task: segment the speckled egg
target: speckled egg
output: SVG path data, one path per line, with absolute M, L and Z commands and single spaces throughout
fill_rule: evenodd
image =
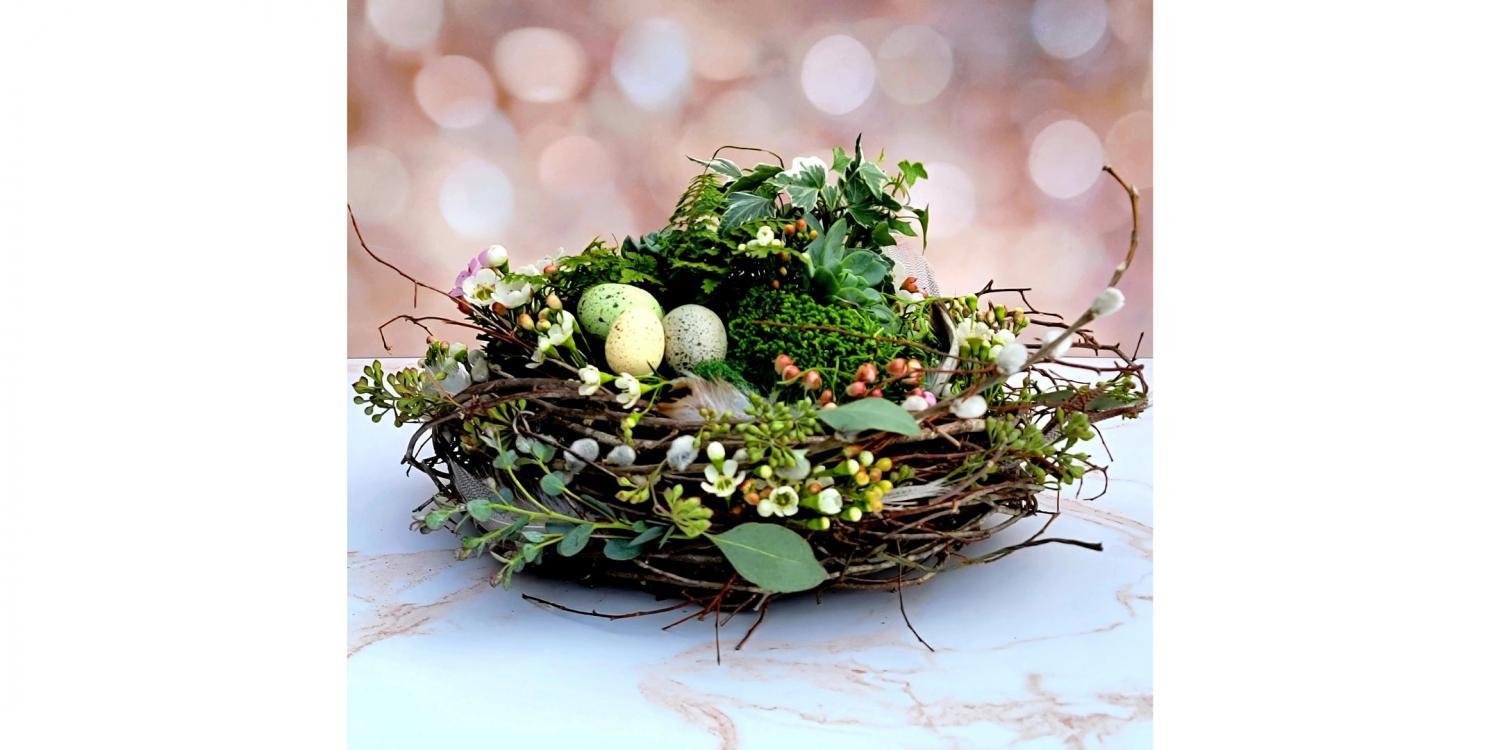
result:
M 577 309 L 577 317 L 587 332 L 598 337 L 606 337 L 617 317 L 626 310 L 641 307 L 649 308 L 659 321 L 663 315 L 663 310 L 655 298 L 648 292 L 638 287 L 615 283 L 604 283 L 589 288 L 581 295 Z
M 723 359 L 727 352 L 727 337 L 725 327 L 719 316 L 709 309 L 699 305 L 690 304 L 677 307 L 667 314 L 663 322 L 666 342 L 666 358 L 673 368 L 681 372 L 694 365 L 707 361 Z
M 649 374 L 662 362 L 665 346 L 665 332 L 657 312 L 646 306 L 642 306 L 623 310 L 610 325 L 605 341 L 605 355 L 609 367 L 617 373 L 628 373 L 639 376 Z

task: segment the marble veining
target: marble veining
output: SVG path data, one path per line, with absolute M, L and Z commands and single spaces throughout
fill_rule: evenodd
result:
M 487 579 L 497 566 L 487 559 L 455 560 L 452 536 L 411 532 L 408 512 L 431 493 L 425 478 L 405 475 L 398 463 L 408 431 L 371 423 L 351 404 L 349 415 L 348 677 L 350 745 L 356 748 L 415 748 L 470 742 L 560 747 L 665 748 L 1121 748 L 1150 747 L 1152 732 L 1152 573 L 1151 415 L 1104 427 L 1113 460 L 1108 494 L 1095 501 L 1078 500 L 1072 493 L 1043 500 L 1063 510 L 1048 533 L 1103 542 L 1103 553 L 1055 544 L 1024 550 L 997 562 L 957 570 L 904 592 L 907 611 L 933 651 L 918 644 L 901 619 L 894 593 L 848 592 L 778 601 L 741 651 L 733 647 L 756 618 L 745 612 L 721 626 L 718 664 L 711 620 L 661 629 L 686 612 L 613 621 L 575 615 L 522 600 L 522 592 L 580 609 L 622 613 L 663 606 L 649 596 L 518 575 L 511 591 L 490 588 Z M 1036 518 L 1007 530 L 995 544 L 1026 537 L 1042 523 Z M 1096 496 L 1103 484 L 1090 484 L 1077 497 Z M 350 360 L 350 381 L 368 360 Z

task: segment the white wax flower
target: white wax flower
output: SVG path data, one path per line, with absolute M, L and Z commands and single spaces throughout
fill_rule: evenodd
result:
M 897 289 L 894 295 L 903 309 L 910 309 L 925 299 L 925 295 L 920 292 L 910 292 L 904 289 Z
M 757 505 L 757 511 L 762 518 L 775 515 L 784 517 L 794 515 L 799 507 L 799 499 L 797 491 L 793 488 L 788 486 L 778 486 L 765 498 Z
M 668 465 L 675 471 L 683 471 L 697 459 L 698 451 L 695 442 L 696 438 L 692 435 L 682 435 L 670 442 L 666 457 Z
M 981 417 L 986 413 L 987 408 L 986 403 L 982 396 L 975 395 L 956 400 L 950 407 L 952 414 L 960 418 L 969 419 Z
M 902 407 L 906 410 L 913 413 L 922 411 L 928 406 L 927 401 L 920 395 L 912 394 L 907 396 L 902 403 Z
M 593 394 L 599 390 L 601 383 L 601 374 L 598 368 L 592 365 L 588 365 L 580 369 L 578 374 L 582 384 L 578 390 L 579 394 L 583 396 L 588 396 Z
M 718 441 L 711 441 L 707 447 L 706 451 L 710 461 L 717 463 L 723 460 L 725 456 L 725 447 Z
M 988 342 L 994 335 L 993 330 L 985 323 L 973 317 L 967 317 L 959 320 L 955 326 L 955 338 L 960 341 L 978 340 Z
M 774 231 L 768 226 L 762 226 L 757 231 L 757 236 L 756 238 L 759 244 L 766 245 L 770 243 L 774 237 Z
M 992 342 L 994 345 L 1002 347 L 1016 340 L 1015 334 L 1009 330 L 1004 328 L 994 331 Z
M 544 334 L 546 341 L 554 347 L 561 346 L 571 341 L 575 330 L 576 319 L 570 312 L 563 310 L 553 317 L 551 326 Z
M 733 459 L 722 462 L 722 467 L 711 464 L 705 468 L 704 474 L 707 481 L 699 483 L 704 491 L 721 497 L 729 497 L 745 478 L 746 473 L 742 471 L 736 472 L 739 466 Z
M 999 371 L 1003 374 L 1009 375 L 1019 371 L 1024 365 L 1029 356 L 1026 346 L 1020 342 L 1013 340 L 1003 346 L 995 348 L 993 352 L 994 361 Z
M 464 299 L 472 305 L 487 306 L 493 301 L 500 286 L 500 277 L 492 270 L 488 268 L 482 268 L 462 280 L 461 287 Z
M 630 373 L 619 373 L 614 382 L 616 388 L 619 392 L 616 397 L 616 401 L 628 409 L 633 407 L 641 396 L 641 386 L 638 380 Z
M 1108 287 L 1097 295 L 1089 309 L 1097 317 L 1105 317 L 1118 311 L 1125 305 L 1125 299 L 1123 293 L 1115 287 Z
M 515 278 L 500 282 L 494 295 L 496 300 L 509 309 L 519 308 L 529 302 L 533 293 L 533 289 L 530 283 L 520 278 Z M 488 272 L 488 269 L 481 269 L 480 273 Z
M 811 472 L 810 462 L 806 457 L 806 449 L 799 449 L 792 452 L 796 462 L 793 467 L 780 467 L 776 469 L 776 475 L 783 479 L 791 481 L 800 481 L 806 478 Z
M 484 265 L 490 268 L 499 268 L 506 264 L 508 260 L 508 251 L 503 245 L 497 244 L 492 244 L 485 252 L 483 256 Z

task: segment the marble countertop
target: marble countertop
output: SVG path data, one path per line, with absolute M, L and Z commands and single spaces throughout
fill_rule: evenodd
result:
M 930 652 L 905 628 L 894 593 L 846 592 L 778 601 L 741 651 L 733 647 L 755 618 L 744 612 L 721 630 L 722 664 L 716 663 L 713 623 L 691 621 L 663 632 L 681 613 L 611 621 L 563 612 L 521 599 L 522 592 L 583 610 L 624 613 L 665 606 L 643 593 L 585 588 L 520 574 L 509 591 L 487 585 L 498 564 L 488 557 L 456 561 L 456 538 L 444 531 L 423 535 L 409 530 L 410 511 L 431 496 L 432 485 L 421 475 L 406 476 L 399 463 L 410 429 L 370 422 L 351 402 L 348 412 L 348 744 L 354 749 L 486 746 L 649 748 L 806 748 L 1149 748 L 1152 736 L 1152 413 L 1103 427 L 1113 458 L 1108 495 L 1088 503 L 1062 497 L 1062 514 L 1048 534 L 1102 542 L 1103 553 L 1061 544 L 1026 549 L 992 564 L 955 570 L 903 593 L 912 623 L 935 650 Z M 977 551 L 1024 538 L 1043 522 L 1040 518 L 1019 523 Z M 349 360 L 350 383 L 369 360 Z M 385 360 L 389 372 L 409 361 Z

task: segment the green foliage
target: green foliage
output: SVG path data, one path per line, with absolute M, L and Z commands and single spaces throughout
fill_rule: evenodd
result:
M 681 485 L 675 485 L 663 494 L 668 506 L 670 520 L 682 533 L 684 538 L 694 538 L 709 529 L 712 510 L 702 506 L 699 497 L 682 497 L 683 489 Z
M 828 578 L 826 572 L 818 562 L 808 542 L 798 534 L 783 526 L 767 523 L 743 523 L 721 534 L 709 535 L 709 539 L 719 548 L 738 573 L 752 583 L 771 591 L 787 593 L 814 588 Z
M 723 380 L 743 390 L 750 390 L 750 385 L 739 368 L 731 363 L 721 360 L 710 360 L 690 366 L 692 373 L 709 380 Z
M 586 523 L 575 526 L 566 533 L 558 544 L 558 552 L 561 556 L 568 557 L 575 555 L 585 547 L 595 528 L 593 524 Z
M 804 293 L 753 288 L 732 308 L 728 318 L 729 362 L 740 370 L 750 382 L 763 390 L 768 390 L 778 381 L 771 365 L 778 354 L 788 354 L 802 370 L 819 369 L 827 387 L 836 388 L 850 380 L 855 369 L 864 362 L 882 363 L 898 356 L 910 356 L 910 348 L 873 339 L 887 335 L 881 325 L 852 306 L 820 304 Z M 830 327 L 836 330 L 788 327 L 797 325 Z
M 822 302 L 842 301 L 859 308 L 889 331 L 897 325 L 896 316 L 886 302 L 881 289 L 890 286 L 890 272 L 894 262 L 882 253 L 877 253 L 862 249 L 850 249 L 845 246 L 848 228 L 844 219 L 840 219 L 809 245 L 811 289 Z
M 365 404 L 364 413 L 377 423 L 387 414 L 395 413 L 394 424 L 399 426 L 412 422 L 419 422 L 430 416 L 446 411 L 450 405 L 444 400 L 424 392 L 429 375 L 418 368 L 406 368 L 396 373 L 386 374 L 380 361 L 376 360 L 363 368 L 363 375 L 353 385 L 356 395 L 353 399 L 354 404 Z
M 831 410 L 820 409 L 817 413 L 818 418 L 836 430 L 847 432 L 858 432 L 866 430 L 880 430 L 910 436 L 920 434 L 920 429 L 914 418 L 904 408 L 884 399 L 864 398 L 841 405 Z

